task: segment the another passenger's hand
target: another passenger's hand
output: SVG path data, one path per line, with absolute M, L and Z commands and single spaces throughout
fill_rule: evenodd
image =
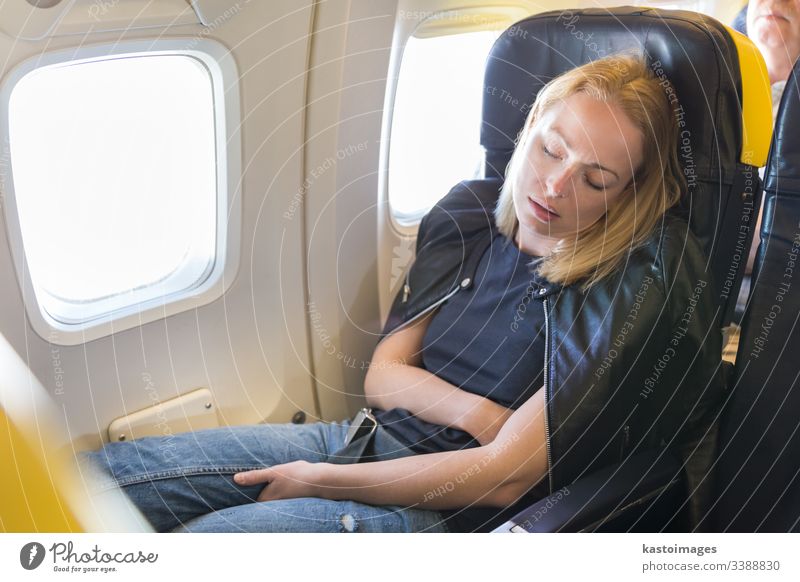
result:
M 288 499 L 304 497 L 318 497 L 317 481 L 319 473 L 318 464 L 300 460 L 270 467 L 238 473 L 234 475 L 234 480 L 238 485 L 249 486 L 265 483 L 266 485 L 259 495 L 256 501 L 267 501 L 281 499 Z
M 485 397 L 479 406 L 474 407 L 468 419 L 465 419 L 465 430 L 469 433 L 478 441 L 481 446 L 491 443 L 496 437 L 502 427 L 515 411 L 505 407 Z

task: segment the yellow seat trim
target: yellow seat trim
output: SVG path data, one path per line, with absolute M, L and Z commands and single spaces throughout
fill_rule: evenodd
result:
M 67 470 L 62 461 L 48 449 L 51 443 L 42 443 L 24 435 L 0 406 L 0 464 L 3 468 L 2 493 L 0 497 L 0 532 L 79 532 L 83 530 L 70 505 L 63 497 L 64 482 Z M 49 431 L 44 430 L 42 437 Z
M 739 59 L 742 88 L 742 147 L 739 160 L 743 163 L 759 167 L 766 165 L 773 131 L 771 88 L 766 64 L 759 50 L 749 38 L 727 26 L 725 26 L 735 44 Z

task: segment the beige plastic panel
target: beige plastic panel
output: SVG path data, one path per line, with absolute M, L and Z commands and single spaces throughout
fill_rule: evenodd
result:
M 220 427 L 211 393 L 208 389 L 202 388 L 122 417 L 111 422 L 108 429 L 108 439 L 115 442 L 138 439 L 147 436 L 163 436 L 168 437 L 179 433 Z
M 215 23 L 226 20 L 240 11 L 243 4 L 246 4 L 253 0 L 188 0 L 199 19 L 202 24 L 208 27 L 215 26 Z
M 76 0 L 62 0 L 58 3 L 51 0 L 32 1 L 24 0 L 6 0 L 0 3 L 0 32 L 10 37 L 28 40 L 37 40 L 45 37 L 69 9 Z
M 74 0 L 70 9 L 65 14 L 53 32 L 54 35 L 95 33 L 118 30 L 129 30 L 154 27 L 167 27 L 175 31 L 179 25 L 188 24 L 195 25 L 199 24 L 199 18 L 186 0 L 105 0 Z

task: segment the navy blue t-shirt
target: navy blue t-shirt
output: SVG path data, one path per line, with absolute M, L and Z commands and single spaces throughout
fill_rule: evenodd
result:
M 482 256 L 476 270 L 474 285 L 468 289 L 462 289 L 440 306 L 430 322 L 423 341 L 423 368 L 462 389 L 488 398 L 508 408 L 517 409 L 543 385 L 544 345 L 544 315 L 542 303 L 533 299 L 537 278 L 528 264 L 536 258 L 521 251 L 514 242 L 498 233 Z M 376 419 L 391 435 L 418 453 L 430 453 L 480 446 L 466 431 L 426 422 L 400 407 L 385 411 L 376 409 Z M 484 531 L 492 528 L 547 493 L 543 488 L 536 487 L 511 509 L 479 508 L 445 511 L 450 529 L 456 531 Z

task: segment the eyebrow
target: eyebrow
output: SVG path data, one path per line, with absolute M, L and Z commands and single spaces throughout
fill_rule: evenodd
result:
M 611 173 L 618 179 L 620 178 L 618 173 L 611 169 L 600 164 L 596 162 L 589 164 L 584 164 L 584 165 Z M 569 149 L 572 149 L 570 143 L 566 139 L 557 126 L 551 126 L 550 130 L 558 135 Z

